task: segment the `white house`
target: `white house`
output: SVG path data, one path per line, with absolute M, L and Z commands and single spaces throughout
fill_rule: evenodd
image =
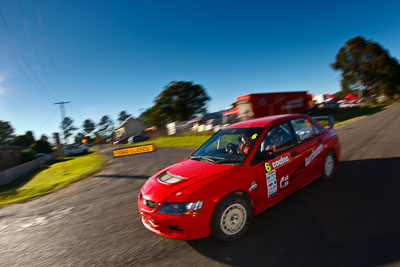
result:
M 147 127 L 142 121 L 134 118 L 130 116 L 121 123 L 115 130 L 115 137 L 117 138 L 131 136 L 138 134 L 144 131 Z

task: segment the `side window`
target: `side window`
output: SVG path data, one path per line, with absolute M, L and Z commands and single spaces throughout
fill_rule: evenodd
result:
M 291 120 L 291 123 L 294 129 L 298 143 L 302 143 L 312 138 L 317 135 L 319 135 L 319 130 L 317 126 L 313 124 L 310 120 L 304 118 L 301 118 L 297 119 Z
M 288 122 L 284 122 L 271 128 L 267 133 L 264 138 L 260 146 L 260 151 L 267 150 L 273 150 L 276 152 L 274 153 L 279 153 L 288 149 L 294 145 L 294 139 L 291 132 L 290 127 Z

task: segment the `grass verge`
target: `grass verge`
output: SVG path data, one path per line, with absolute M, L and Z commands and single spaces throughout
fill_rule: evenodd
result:
M 367 106 L 356 108 L 351 109 L 333 114 L 334 120 L 334 126 L 336 127 L 350 122 L 354 120 L 359 119 L 365 116 L 374 114 L 395 104 L 398 101 L 392 100 L 394 101 L 389 101 L 374 105 Z
M 65 186 L 70 183 L 86 177 L 100 170 L 104 165 L 104 158 L 90 150 L 88 154 L 68 157 L 63 157 L 47 165 L 43 165 L 38 169 L 18 179 L 12 183 L 0 189 L 0 205 L 12 203 L 48 193 Z
M 189 148 L 195 148 L 200 146 L 201 145 L 212 136 L 212 134 L 208 134 L 206 135 L 182 135 L 170 136 L 153 139 L 147 141 L 139 142 L 134 144 L 130 144 L 135 146 L 138 145 L 153 144 L 157 147 L 168 147 Z

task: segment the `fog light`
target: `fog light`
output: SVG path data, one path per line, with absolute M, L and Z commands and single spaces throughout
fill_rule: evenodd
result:
M 177 226 L 172 225 L 168 225 L 169 228 L 173 230 L 182 231 L 182 228 L 181 228 Z

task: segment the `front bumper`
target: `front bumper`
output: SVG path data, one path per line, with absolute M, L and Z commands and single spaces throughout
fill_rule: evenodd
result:
M 144 205 L 142 197 L 138 197 L 138 208 L 142 218 L 142 222 L 146 228 L 155 233 L 165 237 L 183 240 L 190 240 L 203 238 L 209 236 L 210 232 L 210 216 L 204 208 L 204 204 L 202 210 L 199 214 L 192 216 L 185 216 L 171 215 L 158 213 L 160 206 L 152 209 Z

